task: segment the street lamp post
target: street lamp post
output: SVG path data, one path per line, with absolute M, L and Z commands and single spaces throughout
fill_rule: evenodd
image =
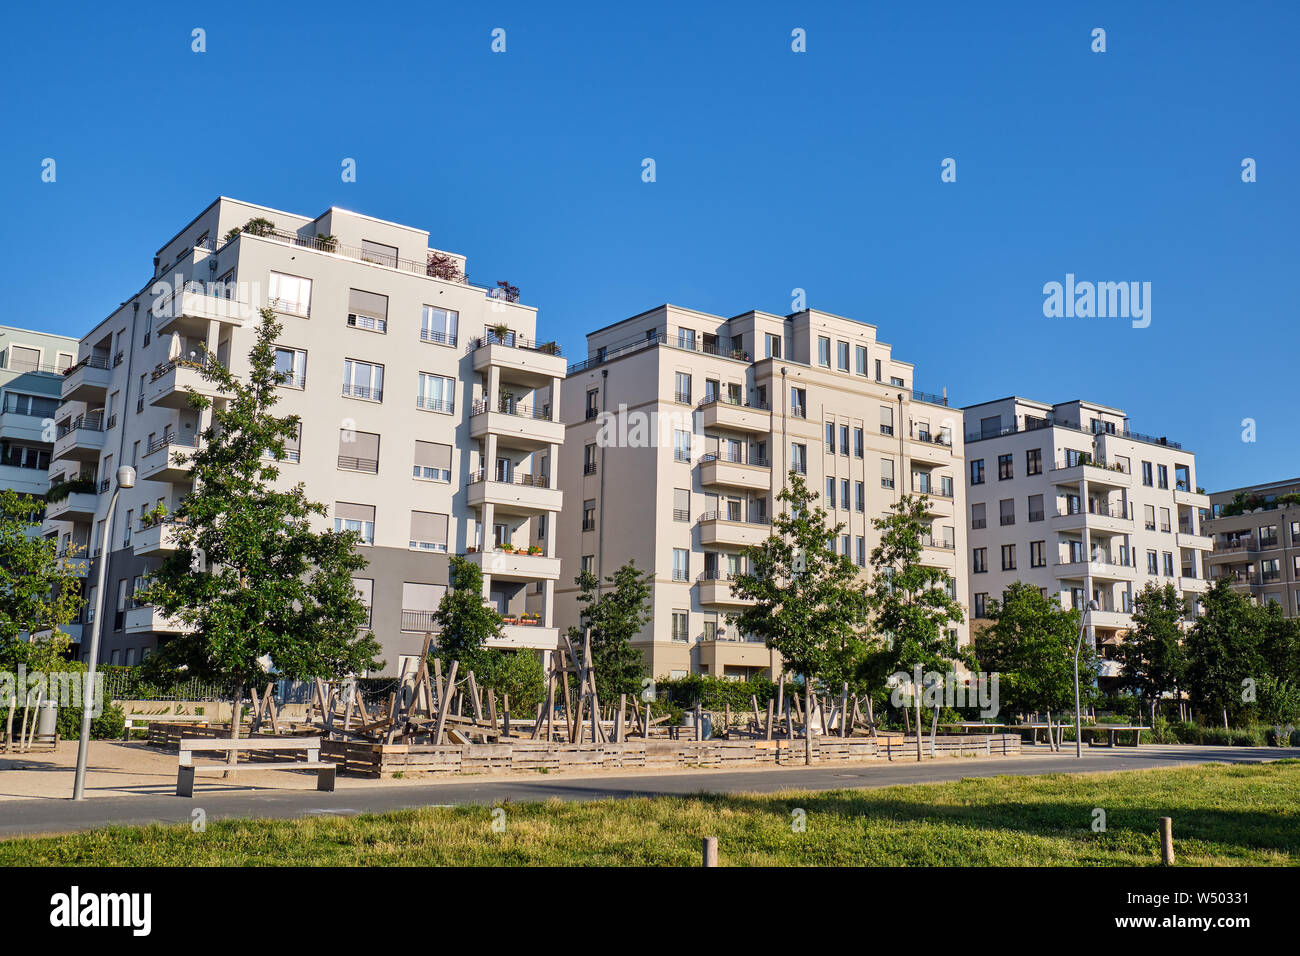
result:
M 1090 613 L 1099 607 L 1098 602 L 1094 598 L 1086 604 L 1081 621 L 1081 625 L 1074 658 L 1075 725 L 1076 733 L 1076 758 L 1082 758 L 1081 735 L 1081 713 L 1079 679 L 1079 661 L 1082 641 Z
M 91 636 L 85 685 L 83 693 L 83 710 L 75 772 L 73 800 L 82 800 L 83 796 L 90 730 L 94 705 L 94 694 L 100 638 L 102 629 L 104 589 L 107 565 L 111 549 L 110 542 L 113 530 L 113 517 L 120 490 L 133 488 L 136 478 L 135 468 L 124 465 L 115 472 L 116 487 L 111 498 L 105 520 L 104 539 L 101 543 L 101 553 L 96 572 L 96 599 L 102 606 L 94 608 L 94 617 L 91 623 Z

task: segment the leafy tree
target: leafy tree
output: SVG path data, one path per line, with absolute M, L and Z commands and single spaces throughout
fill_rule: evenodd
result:
M 0 668 L 15 670 L 20 663 L 32 671 L 49 672 L 66 656 L 71 641 L 60 628 L 74 620 L 84 602 L 79 579 L 70 565 L 56 556 L 56 541 L 37 536 L 45 505 L 40 498 L 5 489 L 0 491 Z M 50 631 L 50 637 L 36 640 L 19 640 L 22 634 L 32 635 Z
M 316 531 L 311 525 L 329 513 L 325 505 L 308 500 L 301 483 L 284 490 L 277 486 L 286 440 L 298 435 L 298 416 L 276 417 L 272 411 L 283 374 L 275 371 L 273 344 L 281 328 L 267 308 L 258 327 L 246 383 L 205 353 L 201 376 L 223 394 L 222 404 L 191 391 L 189 402 L 200 410 L 213 410 L 198 450 L 185 456 L 193 465 L 194 490 L 179 505 L 174 515 L 177 550 L 164 560 L 138 598 L 185 625 L 188 631 L 165 642 L 144 666 L 151 679 L 175 679 L 177 672 L 233 686 L 234 715 L 239 716 L 244 689 L 266 679 L 268 660 L 280 677 L 336 679 L 380 666 L 376 637 L 364 628 L 368 615 L 351 579 L 368 562 L 354 549 L 360 540 L 355 532 Z M 232 720 L 232 739 L 238 736 L 239 720 Z
M 973 663 L 971 656 L 958 649 L 956 639 L 949 634 L 949 625 L 962 622 L 964 614 L 956 599 L 948 594 L 949 575 L 944 569 L 922 564 L 922 540 L 930 531 L 927 495 L 904 495 L 892 507 L 892 513 L 872 521 L 882 538 L 871 554 L 872 578 L 869 600 L 876 628 L 884 637 L 877 647 L 880 652 L 872 661 L 874 667 L 887 667 L 890 672 L 913 670 L 918 665 L 925 670 L 948 671 L 956 662 Z M 932 737 L 939 713 L 936 707 L 932 724 Z M 918 725 L 918 756 L 920 730 Z
M 574 580 L 579 588 L 579 625 L 569 627 L 568 635 L 576 651 L 582 647 L 584 635 L 590 632 L 592 663 L 595 669 L 598 699 L 603 702 L 614 701 L 620 693 L 633 694 L 639 692 L 645 671 L 644 657 L 630 642 L 651 619 L 650 606 L 651 587 L 649 575 L 636 569 L 634 562 L 628 562 L 606 577 L 606 582 L 613 587 L 602 592 L 597 576 L 584 570 Z
M 1227 729 L 1230 716 L 1242 716 L 1247 706 L 1243 699 L 1243 682 L 1248 679 L 1259 679 L 1261 672 L 1256 611 L 1247 598 L 1233 589 L 1227 578 L 1220 578 L 1203 594 L 1201 612 L 1186 637 L 1187 662 L 1184 682 L 1193 699 L 1209 711 L 1222 714 Z
M 767 646 L 780 652 L 789 671 L 803 678 L 806 703 L 810 702 L 813 681 L 857 655 L 870 614 L 865 594 L 858 582 L 859 570 L 848 555 L 836 553 L 834 544 L 844 525 L 827 526 L 827 513 L 816 504 L 818 497 L 794 470 L 776 499 L 783 505 L 773 521 L 773 532 L 764 542 L 744 550 L 747 568 L 732 581 L 732 594 L 755 602 L 733 618 L 741 632 L 762 637 Z
M 1042 595 L 1038 588 L 1017 580 L 1005 591 L 1002 601 L 990 600 L 988 612 L 992 622 L 975 636 L 975 653 L 982 671 L 999 674 L 999 703 L 1015 712 L 1028 712 L 1041 709 L 1061 713 L 1074 710 L 1074 656 L 1079 637 L 1080 617 L 1078 612 Z M 1095 652 L 1085 641 L 1080 652 L 1079 665 L 1081 704 L 1089 704 L 1096 675 Z
M 483 599 L 481 570 L 478 565 L 462 557 L 452 555 L 449 569 L 450 587 L 443 596 L 432 618 L 438 629 L 437 648 L 440 655 L 448 660 L 460 660 L 462 669 L 469 668 L 473 657 L 486 648 L 487 641 L 500 636 L 503 617 Z
M 1187 613 L 1187 604 L 1172 584 L 1161 586 L 1149 583 L 1135 596 L 1131 628 L 1118 648 L 1118 659 L 1121 663 L 1120 686 L 1131 691 L 1150 708 L 1153 723 L 1158 702 L 1165 693 L 1176 693 L 1181 685 L 1187 664 L 1182 622 Z
M 1265 671 L 1277 679 L 1300 687 L 1300 618 L 1286 618 L 1278 604 L 1270 602 L 1257 609 L 1257 624 L 1261 637 L 1260 651 Z

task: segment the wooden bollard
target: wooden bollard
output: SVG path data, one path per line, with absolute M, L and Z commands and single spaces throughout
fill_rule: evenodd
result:
M 702 854 L 703 857 L 702 862 L 703 867 L 718 867 L 718 839 L 715 837 L 703 837 Z
M 1172 819 L 1168 817 L 1160 817 L 1160 826 L 1161 848 L 1162 861 L 1163 865 L 1173 865 L 1175 861 L 1172 832 Z

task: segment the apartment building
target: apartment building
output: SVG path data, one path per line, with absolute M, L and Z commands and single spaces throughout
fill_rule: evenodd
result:
M 467 280 L 465 257 L 429 247 L 427 231 L 333 208 L 313 218 L 220 197 L 159 248 L 149 280 L 79 342 L 76 362 L 64 378 L 50 475 L 93 480 L 90 490 L 71 494 L 48 509 L 45 533 L 88 548 L 95 561 L 108 560 L 105 595 L 90 593 L 86 614 L 105 613 L 101 656 L 107 663 L 135 663 L 176 632 L 176 624 L 132 597 L 174 542 L 172 525 L 154 518 L 158 504 L 172 511 L 193 486 L 189 465 L 176 457 L 194 449 L 211 416 L 190 406 L 187 389 L 224 400 L 200 375 L 205 356 L 244 375 L 260 309 L 270 305 L 282 325 L 275 360 L 284 377 L 276 412 L 301 416 L 301 430 L 281 468 L 281 482 L 305 484 L 307 496 L 330 507 L 323 526 L 359 531 L 369 566 L 356 579 L 391 675 L 411 665 L 448 583 L 449 555 L 463 553 L 484 569 L 484 595 L 507 617 L 501 647 L 550 651 L 556 643 L 552 593 L 560 572 L 551 530 L 564 498 L 553 479 L 564 429 L 555 416 L 566 366 L 556 346 L 536 342 L 537 309 L 518 302 L 518 290 L 505 284 L 477 285 Z M 104 525 L 116 470 L 122 464 L 136 467 L 137 485 L 121 494 L 112 528 Z
M 1194 608 L 1207 586 L 1204 561 L 1212 545 L 1202 525 L 1211 502 L 1196 485 L 1195 456 L 1173 441 L 1132 431 L 1124 411 L 1083 401 L 1049 404 L 1013 397 L 964 407 L 967 467 L 966 478 L 970 548 L 967 556 L 973 625 L 978 628 L 991 599 L 997 599 L 1016 580 L 1034 585 L 1066 606 L 1083 610 L 1090 598 L 1100 605 L 1087 621 L 1103 660 L 1102 676 L 1116 676 L 1119 666 L 1110 659 L 1130 624 L 1134 595 L 1148 583 L 1173 583 Z
M 836 548 L 865 568 L 879 537 L 870 525 L 907 491 L 929 493 L 932 523 L 924 552 L 927 561 L 948 571 L 953 595 L 965 601 L 965 535 L 961 416 L 940 397 L 913 389 L 913 366 L 896 358 L 871 325 L 808 309 L 785 317 L 753 311 L 726 318 L 665 304 L 588 334 L 588 359 L 570 366 L 561 411 L 567 430 L 561 476 L 568 503 L 557 530 L 564 577 L 557 591 L 561 624 L 577 623 L 578 594 L 572 580 L 582 567 L 603 579 L 629 560 L 653 575 L 652 621 L 636 639 L 653 676 L 695 673 L 738 678 L 781 671 L 779 655 L 739 632 L 729 617 L 744 609 L 729 580 L 743 569 L 742 549 L 766 539 L 785 475 L 793 468 L 820 497 L 832 521 L 846 525 Z M 963 643 L 969 633 L 963 621 L 956 634 Z
M 76 339 L 8 326 L 0 326 L 0 486 L 26 494 L 43 495 L 47 491 L 49 462 L 54 440 L 54 416 L 59 403 L 63 371 L 73 364 L 78 344 Z
M 1211 515 L 1205 526 L 1205 533 L 1213 539 L 1213 550 L 1206 555 L 1210 578 L 1228 577 L 1237 588 L 1250 595 L 1256 603 L 1277 603 L 1288 617 L 1300 617 L 1300 478 L 1241 487 L 1210 494 Z

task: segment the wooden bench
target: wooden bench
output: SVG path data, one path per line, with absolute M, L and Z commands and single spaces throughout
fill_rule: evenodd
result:
M 1132 744 L 1121 745 L 1136 747 L 1140 746 L 1140 735 L 1142 731 L 1151 731 L 1150 727 L 1138 725 L 1123 725 L 1097 724 L 1085 729 L 1095 736 L 1098 731 L 1106 730 L 1108 738 L 1108 742 L 1104 744 L 1099 743 L 1090 736 L 1089 746 L 1110 747 L 1121 746 L 1118 742 L 1118 733 L 1123 732 L 1132 732 L 1134 736 Z
M 205 726 L 210 723 L 210 719 L 191 715 L 181 715 L 175 714 L 159 715 L 131 714 L 125 716 L 124 721 L 123 741 L 129 741 L 131 733 L 137 723 L 142 723 L 147 730 L 149 723 L 181 723 Z
M 196 773 L 219 774 L 249 770 L 315 770 L 317 774 L 317 791 L 334 792 L 337 764 L 320 759 L 321 737 L 273 738 L 259 739 L 254 737 L 233 741 L 226 739 L 190 738 L 179 740 L 179 760 L 176 796 L 192 797 Z M 297 751 L 306 750 L 306 760 L 247 764 L 193 764 L 193 754 L 197 752 L 220 752 L 228 754 L 233 752 Z

